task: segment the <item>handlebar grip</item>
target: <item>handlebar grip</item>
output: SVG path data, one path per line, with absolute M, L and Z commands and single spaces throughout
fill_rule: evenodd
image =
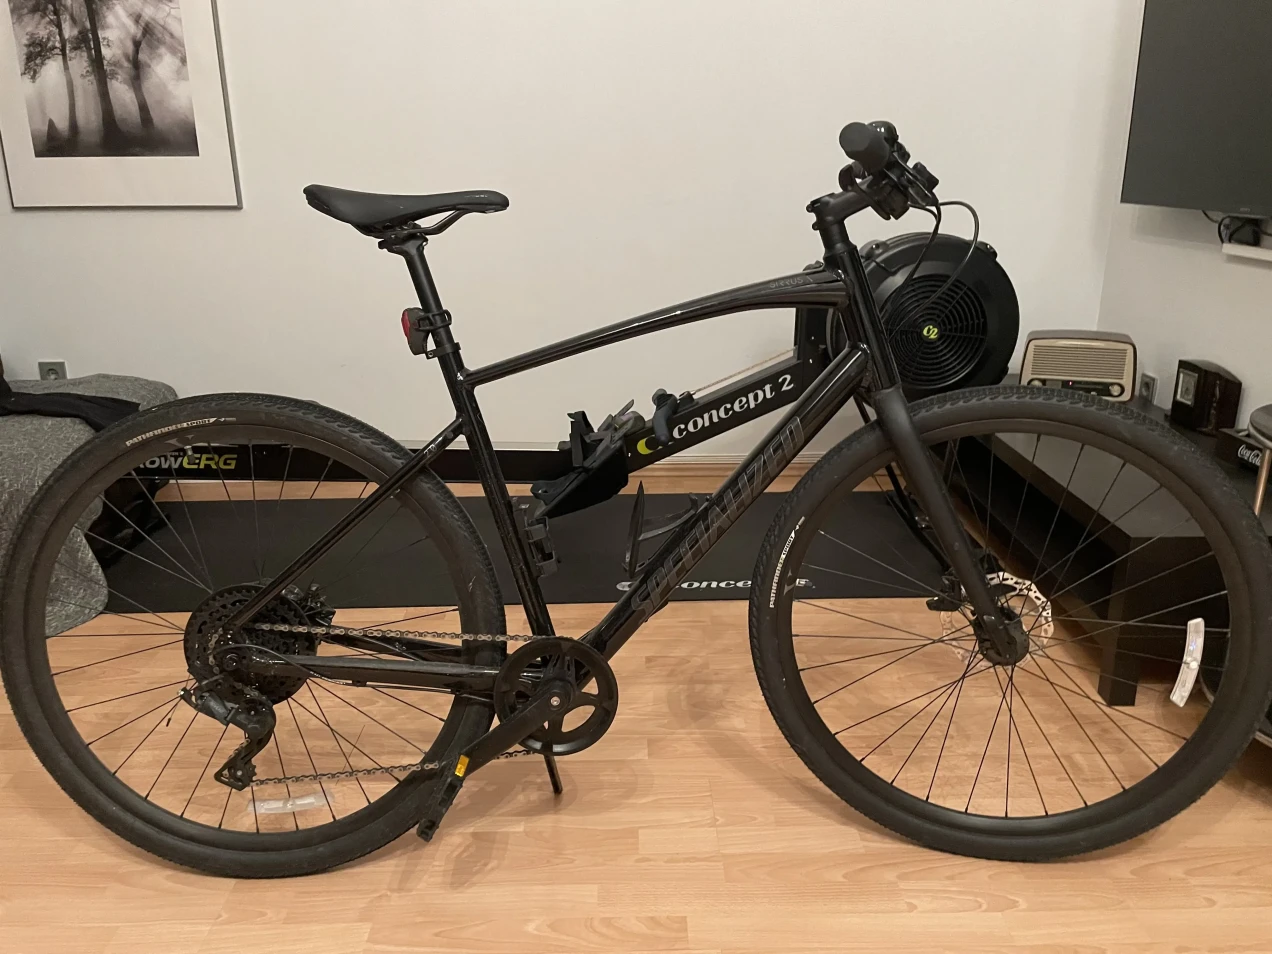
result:
M 887 164 L 892 152 L 892 148 L 887 139 L 878 129 L 865 123 L 855 122 L 845 126 L 840 133 L 839 140 L 841 147 L 847 156 L 859 163 L 866 174 L 871 175 L 881 170 Z

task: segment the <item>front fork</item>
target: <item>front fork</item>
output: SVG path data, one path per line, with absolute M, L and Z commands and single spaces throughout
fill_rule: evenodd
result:
M 989 641 L 1001 658 L 1010 659 L 1017 655 L 1017 637 L 1001 614 L 997 601 L 991 594 L 987 578 L 932 459 L 920 437 L 900 385 L 894 385 L 873 393 L 871 402 L 883 431 L 895 450 L 909 490 L 926 513 L 933 532 L 974 611 L 978 635 Z

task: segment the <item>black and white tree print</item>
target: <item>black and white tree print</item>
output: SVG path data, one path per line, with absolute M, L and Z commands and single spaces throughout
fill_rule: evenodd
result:
M 15 37 L 33 148 L 37 157 L 135 156 L 195 156 L 199 153 L 179 0 L 8 0 Z

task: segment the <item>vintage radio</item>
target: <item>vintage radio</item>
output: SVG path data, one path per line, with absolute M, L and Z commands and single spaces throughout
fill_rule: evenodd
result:
M 1225 369 L 1210 361 L 1189 359 L 1179 361 L 1170 412 L 1171 422 L 1208 434 L 1214 434 L 1225 428 L 1232 428 L 1236 421 L 1241 392 L 1241 382 Z
M 1130 337 L 1122 333 L 1085 330 L 1049 330 L 1032 332 L 1027 336 L 1020 376 L 1021 382 L 1028 385 L 1069 389 L 1101 396 L 1113 401 L 1126 402 L 1133 397 L 1136 372 L 1136 349 Z

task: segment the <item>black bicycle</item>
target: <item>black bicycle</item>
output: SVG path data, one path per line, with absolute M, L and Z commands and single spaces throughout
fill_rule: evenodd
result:
M 940 218 L 935 178 L 907 154 L 890 123 L 846 126 L 840 189 L 808 204 L 825 251 L 822 266 L 663 309 L 478 369 L 468 369 L 424 257 L 425 243 L 468 213 L 502 211 L 508 200 L 494 191 L 399 197 L 309 186 L 309 203 L 405 259 L 420 302 L 402 316 L 411 351 L 437 360 L 455 408 L 454 421 L 414 454 L 362 422 L 312 403 L 255 394 L 202 395 L 144 411 L 85 444 L 47 481 L 22 521 L 3 578 L 3 678 L 16 718 L 39 759 L 77 803 L 121 837 L 168 860 L 225 876 L 282 876 L 320 871 L 372 852 L 414 826 L 429 838 L 471 773 L 507 753 L 542 755 L 556 783 L 555 759 L 597 743 L 614 719 L 620 697 L 608 660 L 660 608 L 701 557 L 850 399 L 872 419 L 810 468 L 780 507 L 759 555 L 750 595 L 751 648 L 760 685 L 775 720 L 801 759 L 838 796 L 880 824 L 932 848 L 992 858 L 1042 860 L 1104 847 L 1146 831 L 1195 801 L 1235 762 L 1268 706 L 1272 675 L 1269 628 L 1272 557 L 1264 531 L 1215 464 L 1165 426 L 1137 412 L 1074 393 L 1022 387 L 982 387 L 907 403 L 846 219 L 869 208 L 889 219 L 921 207 Z M 710 422 L 748 415 L 786 389 L 781 380 L 721 404 L 659 395 L 651 427 L 628 407 L 595 429 L 578 416 L 567 471 L 520 504 L 510 498 L 474 393 L 478 386 L 579 353 L 685 323 L 758 308 L 820 308 L 833 316 L 839 343 L 823 342 L 816 374 L 798 382 L 798 399 L 720 489 L 669 524 L 654 555 L 640 563 L 640 519 L 633 530 L 631 587 L 580 640 L 557 638 L 539 579 L 555 565 L 546 519 L 604 499 L 625 482 L 632 441 L 649 451 Z M 493 562 L 468 515 L 429 466 L 459 435 L 466 437 L 531 633 L 509 637 Z M 944 286 L 928 300 L 938 334 Z M 1192 690 L 1200 672 L 1214 700 Z

